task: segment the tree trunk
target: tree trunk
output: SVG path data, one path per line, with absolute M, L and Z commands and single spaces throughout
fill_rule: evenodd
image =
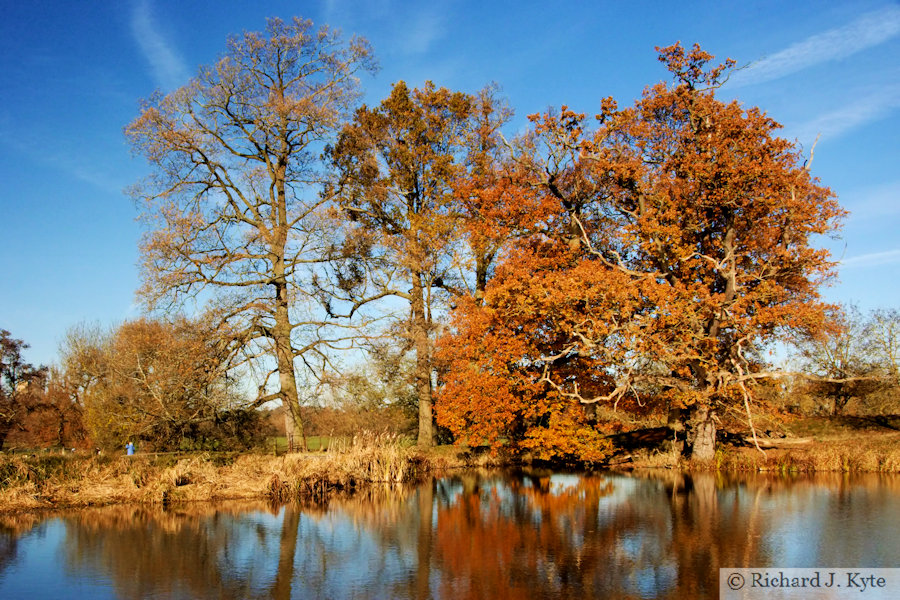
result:
M 852 398 L 852 396 L 846 395 L 839 395 L 833 397 L 832 411 L 831 414 L 833 416 L 840 416 L 846 406 Z
M 686 429 L 685 422 L 686 411 L 681 408 L 670 407 L 667 417 L 667 426 L 672 437 L 666 444 L 665 450 L 674 451 L 680 455 L 684 454 L 685 442 L 685 433 Z
M 687 428 L 685 449 L 690 459 L 701 461 L 712 461 L 715 457 L 716 426 L 715 421 L 715 411 L 705 406 L 696 406 L 691 409 Z
M 475 287 L 474 296 L 478 304 L 482 306 L 487 285 L 489 269 L 496 255 L 496 250 L 481 249 L 480 251 L 476 250 L 475 263 Z
M 294 356 L 291 341 L 291 327 L 288 311 L 287 284 L 276 284 L 276 298 L 275 325 L 272 329 L 272 337 L 275 345 L 279 382 L 286 422 L 286 432 L 290 449 L 292 440 L 294 445 L 299 444 L 303 437 L 303 428 L 300 410 L 300 405 L 294 370 Z
M 416 354 L 416 363 L 415 376 L 419 418 L 417 444 L 421 447 L 431 447 L 433 443 L 432 398 L 432 385 L 431 378 L 432 370 L 429 334 L 424 302 L 424 291 L 420 274 L 414 273 L 411 303 L 412 312 L 411 333 Z
M 272 266 L 272 284 L 275 289 L 275 305 L 274 318 L 275 322 L 272 333 L 276 353 L 280 390 L 286 414 L 290 416 L 290 428 L 286 427 L 289 449 L 300 444 L 304 437 L 299 398 L 295 376 L 294 353 L 291 339 L 293 328 L 290 318 L 289 282 L 287 272 L 286 249 L 290 228 L 288 215 L 286 187 L 286 171 L 291 152 L 283 141 L 278 163 L 270 173 L 276 194 L 273 203 L 272 227 L 274 235 L 270 251 Z

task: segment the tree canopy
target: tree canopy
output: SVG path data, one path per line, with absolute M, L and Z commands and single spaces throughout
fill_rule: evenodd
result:
M 247 409 L 255 404 L 242 396 L 237 381 L 228 377 L 229 336 L 221 334 L 210 320 L 178 318 L 166 321 L 143 318 L 126 322 L 108 332 L 82 327 L 70 331 L 64 347 L 65 366 L 76 396 L 83 407 L 85 426 L 95 444 L 106 447 L 120 447 L 130 440 L 148 442 L 158 449 L 212 448 L 227 440 L 231 445 L 250 446 L 259 431 L 259 417 Z
M 530 117 L 534 127 L 519 157 L 522 174 L 553 208 L 551 214 L 522 223 L 533 232 L 517 242 L 487 287 L 484 306 L 466 302 L 454 317 L 455 332 L 443 341 L 447 372 L 438 408 L 438 420 L 472 441 L 510 440 L 548 456 L 598 457 L 604 450 L 602 435 L 609 412 L 627 403 L 638 405 L 652 397 L 691 412 L 690 446 L 699 458 L 712 457 L 717 410 L 748 404 L 753 383 L 767 376 L 758 352 L 790 330 L 813 331 L 822 325 L 824 307 L 817 290 L 834 272 L 827 252 L 813 246 L 814 237 L 834 231 L 843 213 L 831 192 L 811 177 L 799 148 L 776 135 L 779 125 L 758 109 L 718 100 L 715 93 L 734 62 L 713 66 L 709 53 L 676 45 L 658 50 L 674 81 L 649 87 L 633 106 L 620 110 L 611 98 L 604 101 L 592 132 L 587 118 L 566 108 Z
M 12 429 L 20 427 L 24 418 L 36 405 L 48 374 L 46 367 L 36 367 L 25 361 L 22 352 L 29 347 L 23 340 L 13 338 L 9 331 L 0 328 L 0 449 Z
M 301 432 L 295 358 L 309 362 L 328 355 L 322 348 L 341 339 L 324 317 L 311 310 L 310 278 L 329 253 L 330 242 L 323 207 L 329 199 L 321 195 L 319 155 L 353 108 L 359 96 L 357 74 L 375 69 L 369 44 L 361 38 L 344 39 L 328 26 L 316 30 L 310 21 L 270 19 L 266 34 L 251 32 L 229 40 L 226 54 L 212 66 L 202 67 L 190 83 L 170 94 L 154 96 L 144 103 L 140 116 L 125 129 L 134 149 L 145 156 L 154 170 L 151 179 L 134 189 L 149 228 L 141 246 L 144 285 L 140 293 L 151 307 L 195 297 L 209 301 L 222 319 L 236 325 L 246 354 L 251 358 L 268 357 L 269 376 L 278 375 L 278 389 L 259 400 L 280 398 L 286 405 L 296 434 Z
M 264 366 L 257 404 L 280 398 L 296 435 L 302 433 L 297 363 L 305 365 L 318 381 L 329 381 L 334 350 L 362 347 L 392 331 L 401 355 L 411 353 L 420 446 L 433 441 L 432 399 L 437 390 L 436 421 L 460 440 L 534 451 L 542 456 L 599 462 L 608 454 L 610 429 L 651 410 L 681 411 L 688 424 L 687 450 L 702 459 L 712 456 L 719 413 L 742 411 L 748 419 L 755 385 L 772 375 L 762 351 L 778 339 L 818 335 L 827 309 L 818 291 L 834 274 L 834 262 L 814 241 L 837 230 L 843 213 L 831 191 L 812 177 L 800 147 L 778 136 L 780 125 L 759 109 L 716 97 L 735 61 L 718 64 L 698 46 L 657 48 L 672 80 L 651 86 L 629 107 L 604 98 L 594 119 L 566 107 L 530 116 L 530 130 L 509 142 L 500 132 L 512 114 L 492 86 L 472 94 L 427 84 L 411 90 L 402 80 L 379 105 L 358 107 L 358 74 L 375 68 L 368 43 L 298 19 L 288 23 L 273 18 L 266 32 L 231 38 L 226 54 L 180 90 L 150 98 L 125 133 L 152 166 L 152 178 L 134 189 L 149 228 L 141 247 L 144 283 L 140 293 L 151 308 L 199 301 L 229 333 L 225 371 L 245 362 Z
M 347 220 L 344 262 L 329 293 L 349 305 L 350 315 L 364 305 L 388 296 L 407 302 L 410 314 L 401 327 L 403 340 L 415 353 L 415 375 L 419 415 L 418 443 L 426 447 L 432 443 L 433 340 L 435 331 L 435 312 L 443 299 L 483 286 L 496 251 L 489 236 L 475 234 L 479 230 L 471 224 L 478 219 L 472 209 L 480 204 L 468 194 L 461 193 L 462 183 L 491 173 L 490 148 L 496 131 L 508 116 L 487 88 L 477 96 L 440 88 L 428 81 L 421 89 L 409 89 L 404 82 L 398 82 L 380 106 L 360 108 L 329 153 L 335 168 L 342 215 Z

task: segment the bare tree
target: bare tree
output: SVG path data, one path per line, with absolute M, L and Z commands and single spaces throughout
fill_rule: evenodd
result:
M 867 350 L 872 360 L 876 363 L 884 378 L 892 385 L 900 385 L 900 310 L 896 309 L 879 309 L 872 312 L 867 321 L 865 331 Z
M 229 39 L 225 55 L 214 65 L 202 68 L 191 82 L 172 93 L 145 100 L 140 116 L 125 129 L 134 149 L 145 156 L 153 167 L 153 178 L 134 189 L 149 230 L 141 245 L 144 284 L 139 293 L 151 308 L 192 300 L 211 304 L 219 317 L 241 332 L 240 343 L 248 360 L 266 357 L 271 368 L 262 380 L 258 402 L 282 399 L 296 436 L 302 434 L 295 363 L 299 358 L 308 366 L 328 358 L 328 348 L 341 340 L 329 320 L 317 313 L 307 283 L 328 253 L 329 240 L 324 213 L 331 199 L 321 193 L 320 152 L 359 99 L 357 73 L 376 68 L 369 44 L 359 37 L 344 41 L 339 33 L 324 26 L 316 31 L 310 21 L 270 19 L 266 34 L 253 32 Z M 277 374 L 278 390 L 267 394 L 268 380 Z
M 814 396 L 829 400 L 831 415 L 840 415 L 851 400 L 868 396 L 877 391 L 881 385 L 877 364 L 870 354 L 871 344 L 868 340 L 872 321 L 864 319 L 857 307 L 852 305 L 835 310 L 829 317 L 829 327 L 818 335 L 808 337 L 799 344 L 799 352 L 806 389 Z

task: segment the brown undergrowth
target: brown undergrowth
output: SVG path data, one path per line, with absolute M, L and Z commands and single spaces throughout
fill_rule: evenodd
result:
M 436 449 L 423 453 L 392 435 L 361 434 L 323 453 L 298 453 L 279 456 L 259 454 L 219 454 L 107 456 L 93 456 L 69 454 L 0 455 L 0 511 L 132 503 L 166 504 L 180 502 L 262 498 L 277 500 L 321 498 L 332 492 L 353 490 L 371 484 L 415 481 L 430 472 L 473 465 L 479 462 L 457 449 Z
M 797 472 L 851 472 L 900 473 L 900 433 L 893 433 L 843 439 L 815 440 L 802 447 L 778 448 L 765 449 L 765 454 L 754 448 L 740 447 L 723 448 L 717 453 L 716 467 L 720 469 L 742 471 Z
M 656 468 L 753 472 L 805 473 L 820 472 L 845 472 L 900 473 L 900 433 L 869 433 L 863 435 L 812 439 L 805 443 L 792 443 L 791 439 L 775 441 L 782 446 L 764 448 L 762 452 L 752 445 L 720 444 L 714 460 L 704 463 L 686 461 L 675 451 L 641 449 L 633 452 L 631 461 L 626 468 Z

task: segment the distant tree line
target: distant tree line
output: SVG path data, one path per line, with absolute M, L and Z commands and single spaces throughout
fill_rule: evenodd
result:
M 55 443 L 60 445 L 74 438 L 82 437 L 83 433 L 80 427 L 80 407 L 67 396 L 60 372 L 42 366 L 36 367 L 26 362 L 22 354 L 29 346 L 22 340 L 14 338 L 10 332 L 0 328 L 0 450 L 8 440 L 27 428 L 33 429 L 35 441 L 41 444 Z
M 129 440 L 151 450 L 237 449 L 254 447 L 272 433 L 263 414 L 235 390 L 223 363 L 221 341 L 205 322 L 180 318 L 170 321 L 143 319 L 126 322 L 109 331 L 82 326 L 70 330 L 61 348 L 62 364 L 51 369 L 25 364 L 20 352 L 28 346 L 3 332 L 2 384 L 0 388 L 0 442 L 9 441 L 25 448 L 43 446 L 119 449 Z
M 877 309 L 864 314 L 854 305 L 835 307 L 830 315 L 829 326 L 820 336 L 804 339 L 799 342 L 796 355 L 799 371 L 803 374 L 795 379 L 793 389 L 794 394 L 788 404 L 794 410 L 802 413 L 840 415 L 852 407 L 856 414 L 875 415 L 900 413 L 900 322 L 900 312 L 896 309 Z

